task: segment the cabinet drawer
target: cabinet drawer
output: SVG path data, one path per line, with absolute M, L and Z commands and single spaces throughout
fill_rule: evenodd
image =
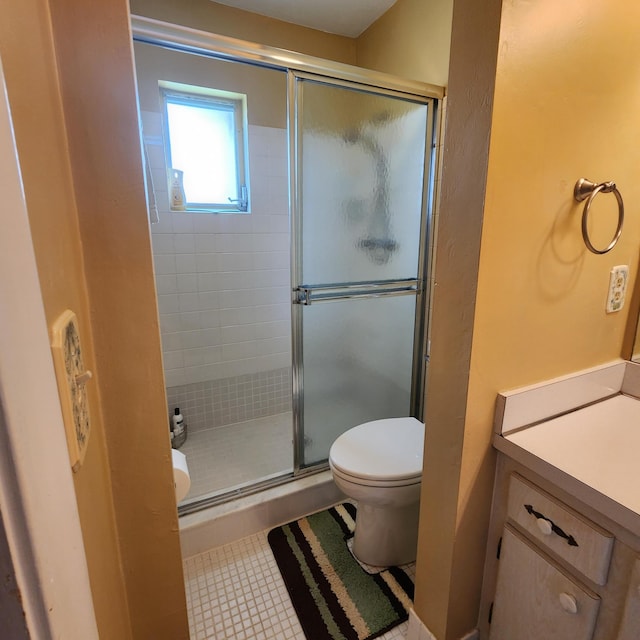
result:
M 536 540 L 543 547 L 550 550 L 595 583 L 601 585 L 606 584 L 614 538 L 611 534 L 591 522 L 514 473 L 509 481 L 508 503 L 507 510 L 509 518 Z
M 600 603 L 600 599 L 559 570 L 527 541 L 506 525 L 503 532 L 503 540 L 489 638 L 495 640 L 592 640 Z

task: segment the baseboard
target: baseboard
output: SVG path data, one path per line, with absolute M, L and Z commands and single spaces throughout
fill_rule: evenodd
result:
M 406 640 L 437 640 L 437 639 L 419 618 L 412 608 L 409 613 L 409 622 Z
M 409 623 L 406 640 L 438 640 L 434 634 L 429 630 L 415 613 L 412 608 L 409 614 Z M 464 635 L 460 640 L 479 640 L 479 631 L 476 629 Z

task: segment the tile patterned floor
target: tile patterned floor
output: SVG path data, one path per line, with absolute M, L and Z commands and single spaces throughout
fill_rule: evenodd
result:
M 267 541 L 267 530 L 248 537 L 186 559 L 184 563 L 188 613 L 191 640 L 306 640 L 304 636 L 276 563 Z M 381 636 L 381 640 L 405 640 L 408 625 L 407 621 Z M 405 567 L 412 577 L 415 573 L 415 565 Z
M 189 432 L 186 442 L 179 450 L 186 455 L 191 479 L 191 488 L 182 504 L 194 498 L 212 495 L 237 488 L 292 470 L 292 416 L 290 412 L 250 420 L 226 426 Z

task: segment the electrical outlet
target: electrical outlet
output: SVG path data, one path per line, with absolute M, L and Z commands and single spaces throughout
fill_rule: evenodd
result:
M 610 275 L 610 279 L 606 307 L 606 312 L 611 313 L 618 312 L 623 308 L 629 271 L 628 265 L 613 266 Z

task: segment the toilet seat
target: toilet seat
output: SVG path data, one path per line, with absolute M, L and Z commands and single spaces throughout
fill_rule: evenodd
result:
M 333 471 L 347 481 L 366 486 L 390 487 L 416 484 L 421 482 L 424 439 L 424 424 L 411 417 L 378 420 L 365 423 L 348 430 L 336 439 L 329 452 L 329 462 Z
M 387 479 L 383 479 L 363 478 L 346 473 L 339 469 L 330 461 L 330 465 L 333 475 L 346 481 L 355 484 L 375 488 L 385 488 L 404 487 L 414 485 L 419 485 L 421 482 L 421 475 L 391 480 Z

